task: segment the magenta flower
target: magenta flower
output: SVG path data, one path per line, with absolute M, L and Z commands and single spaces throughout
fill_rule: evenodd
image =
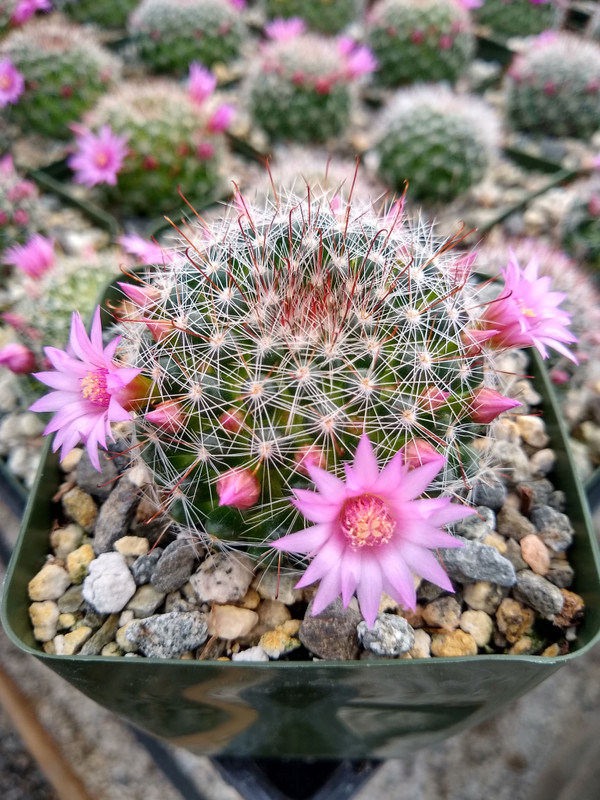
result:
M 485 0 L 458 0 L 458 4 L 466 10 L 470 10 L 478 8 L 484 5 Z
M 209 70 L 198 62 L 192 62 L 189 67 L 188 93 L 193 101 L 201 105 L 206 99 L 212 95 L 215 90 L 217 82 L 216 76 Z
M 538 278 L 539 263 L 536 257 L 532 258 L 525 269 L 521 269 L 513 253 L 506 269 L 501 269 L 505 283 L 504 290 L 500 297 L 490 303 L 486 309 L 485 324 L 488 329 L 496 329 L 497 333 L 488 340 L 489 346 L 506 348 L 535 346 L 544 359 L 548 357 L 548 348 L 552 348 L 577 364 L 576 356 L 562 343 L 573 343 L 578 340 L 567 328 L 571 321 L 571 314 L 558 308 L 567 295 L 563 293 L 550 291 L 551 278 L 547 276 Z
M 6 344 L 6 345 L 0 349 L 0 365 L 4 366 L 16 374 L 26 374 L 31 372 L 35 367 L 36 360 L 33 352 L 23 344 L 16 342 Z
M 155 243 L 147 240 L 137 234 L 125 234 L 116 239 L 126 253 L 133 255 L 143 264 L 164 264 L 171 263 L 174 259 L 174 255 Z
M 116 185 L 118 173 L 128 152 L 127 144 L 127 136 L 119 136 L 114 134 L 109 125 L 103 125 L 97 135 L 88 129 L 80 125 L 73 125 L 72 128 L 76 135 L 77 152 L 67 160 L 68 165 L 75 173 L 75 182 L 91 187 L 101 183 L 107 183 L 112 186 Z
M 140 373 L 139 369 L 120 367 L 113 359 L 121 337 L 114 338 L 105 348 L 103 344 L 99 307 L 94 314 L 90 337 L 86 332 L 80 316 L 77 312 L 73 312 L 69 344 L 66 351 L 51 347 L 44 348 L 45 354 L 55 371 L 34 373 L 34 377 L 54 390 L 35 402 L 29 409 L 38 412 L 56 412 L 44 431 L 45 435 L 55 432 L 53 451 L 61 447 L 61 460 L 81 441 L 85 444 L 91 461 L 95 468 L 100 471 L 98 447 L 107 448 L 107 438 L 112 439 L 111 422 L 130 420 L 130 414 L 122 405 L 126 397 L 125 387 Z
M 351 79 L 355 79 L 374 72 L 377 68 L 378 64 L 377 60 L 370 49 L 365 46 L 357 46 L 348 52 L 344 52 L 345 45 L 342 42 L 342 48 L 341 52 L 346 56 L 346 65 L 345 69 L 347 77 Z
M 286 19 L 282 18 L 276 18 L 265 26 L 265 32 L 270 39 L 281 41 L 288 41 L 304 33 L 306 29 L 306 24 L 304 20 L 298 17 L 291 17 Z
M 14 25 L 22 25 L 32 16 L 38 11 L 50 11 L 52 7 L 49 0 L 20 0 L 17 5 L 13 13 L 11 20 Z
M 9 59 L 4 59 L 0 61 L 0 108 L 4 108 L 9 104 L 15 104 L 23 92 L 25 87 L 24 76 L 20 73 Z
M 235 107 L 229 104 L 221 104 L 215 111 L 210 118 L 207 125 L 208 129 L 212 132 L 221 132 L 227 129 L 231 123 L 235 115 Z
M 54 240 L 35 233 L 24 245 L 14 245 L 6 250 L 3 257 L 5 263 L 16 267 L 32 278 L 39 278 L 55 265 Z
M 295 490 L 294 506 L 315 525 L 275 541 L 273 545 L 277 550 L 307 555 L 313 559 L 296 588 L 302 588 L 320 580 L 312 611 L 315 616 L 341 595 L 345 607 L 356 592 L 363 616 L 370 627 L 374 624 L 382 593 L 386 592 L 405 607 L 414 609 L 416 604 L 414 574 L 421 576 L 449 591 L 454 591 L 448 576 L 430 549 L 462 546 L 456 539 L 439 527 L 473 514 L 475 510 L 450 502 L 449 498 L 418 499 L 441 469 L 446 460 L 442 457 L 409 471 L 401 449 L 380 472 L 372 445 L 367 435 L 362 435 L 352 465 L 345 464 L 347 482 L 309 463 L 307 469 L 318 491 Z

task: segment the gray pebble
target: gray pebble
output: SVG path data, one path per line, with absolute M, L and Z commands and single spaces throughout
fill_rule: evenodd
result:
M 497 479 L 491 477 L 484 482 L 479 482 L 475 484 L 472 491 L 471 500 L 474 505 L 479 506 L 484 506 L 497 512 L 504 504 L 506 497 L 506 488 L 503 482 Z
M 520 545 L 516 540 L 509 538 L 506 539 L 506 552 L 503 554 L 506 559 L 509 560 L 517 572 L 524 569 L 528 569 L 528 565 L 522 557 L 522 553 Z
M 208 637 L 208 626 L 203 616 L 196 612 L 173 612 L 166 614 L 159 614 L 140 620 L 135 620 L 128 625 L 125 636 L 130 643 L 136 646 L 146 657 L 155 658 L 176 658 L 187 651 L 196 649 L 204 643 Z
M 359 623 L 357 630 L 358 636 L 363 647 L 380 656 L 394 657 L 409 651 L 413 648 L 415 639 L 414 630 L 404 618 L 393 614 L 382 613 L 377 616 L 373 628 L 369 628 L 364 620 Z
M 481 581 L 486 581 L 501 586 L 513 586 L 516 581 L 516 572 L 509 560 L 503 557 L 495 547 L 457 537 L 465 546 L 458 548 L 443 548 L 439 551 L 442 562 L 451 579 L 464 583 L 471 583 Z
M 131 571 L 137 586 L 140 586 L 149 583 L 155 570 L 157 564 L 163 553 L 163 548 L 156 547 L 155 549 L 145 555 L 139 556 L 131 566 Z
M 91 462 L 88 453 L 84 450 L 76 468 L 75 479 L 78 486 L 86 492 L 101 501 L 105 501 L 113 490 L 118 474 L 117 468 L 112 460 L 106 456 L 102 456 L 99 460 L 101 470 L 99 473 Z
M 572 585 L 575 573 L 573 567 L 564 559 L 556 558 L 558 559 L 551 559 L 548 573 L 545 575 L 546 579 L 559 588 L 563 589 L 568 588 Z
M 159 607 L 163 602 L 165 598 L 165 594 L 158 591 L 150 584 L 145 584 L 137 589 L 137 591 L 127 605 L 127 609 L 133 611 L 136 618 L 145 618 L 151 616 Z
M 420 583 L 417 589 L 417 598 L 419 602 L 430 602 L 434 600 L 444 593 L 445 590 L 435 584 L 423 579 Z
M 238 602 L 246 595 L 254 576 L 254 564 L 248 556 L 238 553 L 219 553 L 206 558 L 194 575 L 190 577 L 190 582 L 200 602 L 214 602 L 220 604 L 226 604 Z
M 341 598 L 338 598 L 317 616 L 312 616 L 313 600 L 309 605 L 299 631 L 299 639 L 306 648 L 320 658 L 327 660 L 357 660 L 360 651 L 357 628 L 362 619 L 357 604 L 353 599 L 345 610 Z
M 115 639 L 116 632 L 118 628 L 119 614 L 111 614 L 106 619 L 103 624 L 82 647 L 80 651 L 81 655 L 98 655 L 104 647 Z
M 551 551 L 558 552 L 564 552 L 572 543 L 574 534 L 574 530 L 568 517 L 564 514 L 554 509 L 548 505 L 541 505 L 534 508 L 531 513 L 531 519 L 544 543 Z
M 82 609 L 85 602 L 82 595 L 82 585 L 73 585 L 66 590 L 66 591 L 57 601 L 58 608 L 60 613 L 75 613 Z
M 522 489 L 532 496 L 533 505 L 543 505 L 548 504 L 553 492 L 554 488 L 551 482 L 545 478 L 533 481 L 523 481 L 516 487 L 517 491 Z
M 532 522 L 513 507 L 506 504 L 497 516 L 497 532 L 504 536 L 512 538 L 519 541 L 527 535 L 535 533 L 536 529 Z
M 479 506 L 475 508 L 476 513 L 454 524 L 454 533 L 467 539 L 475 541 L 479 541 L 483 539 L 495 529 L 496 519 L 495 515 L 491 508 L 484 506 Z
M 115 542 L 127 534 L 129 526 L 139 502 L 138 488 L 123 476 L 116 484 L 108 498 L 102 505 L 99 512 L 94 531 L 94 549 L 96 553 L 107 553 L 111 551 Z
M 528 605 L 542 615 L 545 619 L 550 619 L 562 610 L 564 602 L 564 598 L 559 588 L 541 576 L 536 574 L 529 570 L 522 570 L 517 575 L 517 584 L 513 590 L 513 596 L 518 600 Z
M 160 592 L 167 594 L 177 590 L 188 581 L 194 569 L 197 559 L 196 549 L 188 539 L 179 539 L 166 547 L 156 565 L 151 578 L 151 584 Z

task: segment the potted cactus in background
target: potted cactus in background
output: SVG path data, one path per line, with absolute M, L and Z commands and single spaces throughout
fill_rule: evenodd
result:
M 476 22 L 490 29 L 492 34 L 497 34 L 501 36 L 525 36 L 536 35 L 551 28 L 558 19 L 560 0 L 479 0 L 478 4 L 474 6 L 473 14 Z
M 265 0 L 264 5 L 267 18 L 271 19 L 297 17 L 303 18 L 310 29 L 329 34 L 338 33 L 349 25 L 357 20 L 363 0 Z

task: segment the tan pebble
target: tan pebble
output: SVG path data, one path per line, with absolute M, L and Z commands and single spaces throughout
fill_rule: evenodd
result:
M 133 610 L 129 609 L 124 609 L 119 617 L 118 623 L 119 627 L 125 626 L 135 618 L 135 614 Z
M 56 651 L 55 647 L 54 640 L 50 640 L 52 641 L 44 642 L 42 645 L 42 649 L 46 654 L 51 655 L 55 655 Z
M 91 636 L 93 632 L 89 626 L 84 625 L 66 634 L 59 634 L 54 638 L 55 650 L 57 655 L 75 655 L 83 645 Z
M 62 504 L 66 515 L 88 532 L 92 530 L 96 520 L 98 512 L 98 508 L 92 497 L 81 489 L 76 486 L 63 495 L 62 500 Z
M 116 642 L 120 649 L 126 653 L 132 653 L 137 652 L 137 645 L 129 641 L 126 637 L 126 632 L 129 626 L 135 622 L 133 620 L 128 622 L 124 625 L 118 628 L 115 638 Z
M 445 630 L 453 630 L 457 628 L 459 624 L 461 612 L 460 605 L 454 597 L 448 596 L 436 599 L 423 607 L 422 614 L 423 620 L 427 626 L 442 628 Z
M 218 661 L 230 661 L 231 659 L 229 657 L 225 656 L 221 656 L 216 659 Z
M 63 559 L 80 546 L 84 532 L 82 528 L 74 522 L 68 525 L 57 529 L 52 532 L 50 538 L 52 549 L 57 557 Z
M 548 657 L 552 658 L 556 657 L 560 655 L 560 646 L 556 643 L 554 643 L 547 648 L 540 654 L 544 657 Z
M 230 605 L 215 605 L 212 607 L 208 622 L 209 634 L 223 639 L 230 640 L 245 636 L 251 632 L 258 622 L 259 618 L 258 614 L 254 611 Z
M 460 622 L 460 628 L 467 633 L 471 634 L 479 647 L 483 647 L 488 644 L 492 636 L 494 624 L 492 618 L 485 612 L 481 610 L 467 610 L 461 615 Z
M 180 656 L 180 660 L 195 660 L 195 657 L 192 651 L 187 651 Z
M 279 601 L 275 600 L 264 599 L 256 609 L 258 614 L 259 622 L 267 630 L 274 629 L 278 626 L 291 619 L 291 613 L 286 605 Z
M 417 603 L 414 611 L 411 609 L 400 609 L 397 614 L 405 619 L 413 629 L 423 627 L 424 622 L 423 619 L 423 606 Z
M 527 655 L 532 653 L 534 649 L 533 640 L 528 636 L 523 636 L 515 642 L 512 646 L 508 651 L 508 655 Z
M 504 635 L 507 641 L 512 644 L 516 642 L 531 630 L 535 619 L 535 615 L 533 610 L 524 606 L 513 598 L 505 597 L 496 612 L 496 619 L 499 631 Z
M 455 630 L 442 633 L 436 633 L 432 635 L 431 648 L 432 655 L 439 657 L 452 657 L 476 655 L 478 651 L 477 643 L 471 635 L 461 630 Z
M 282 625 L 278 626 L 278 630 L 281 630 L 289 636 L 296 636 L 298 633 L 302 624 L 301 620 L 294 619 L 290 619 L 283 623 Z
M 63 613 L 59 615 L 58 622 L 58 629 L 63 630 L 68 630 L 72 629 L 75 625 L 77 621 L 77 616 L 72 613 Z
M 550 554 L 546 546 L 538 535 L 532 534 L 526 536 L 520 541 L 521 553 L 523 560 L 528 564 L 532 571 L 540 575 L 546 575 L 550 567 Z
M 552 620 L 553 624 L 561 628 L 564 628 L 579 624 L 583 619 L 585 608 L 585 604 L 583 598 L 577 594 L 566 589 L 560 589 L 564 599 L 563 607 L 560 613 L 554 616 Z
M 489 614 L 494 613 L 505 595 L 507 590 L 485 581 L 481 581 L 471 584 L 466 584 L 463 589 L 463 597 L 466 605 L 475 610 L 482 610 Z
M 303 595 L 302 590 L 298 590 L 294 588 L 302 573 L 284 574 L 278 574 L 277 569 L 269 569 L 257 574 L 252 582 L 252 586 L 260 595 L 263 599 L 278 600 L 286 605 L 290 605 L 301 600 Z
M 114 544 L 114 549 L 118 552 L 127 557 L 137 557 L 148 554 L 149 549 L 149 542 L 147 538 L 135 536 L 124 536 L 116 541 Z
M 399 603 L 394 600 L 394 599 L 384 592 L 381 596 L 378 611 L 378 613 L 391 612 L 396 612 L 400 607 Z
M 74 448 L 61 460 L 59 465 L 62 471 L 66 473 L 72 472 L 77 466 L 83 454 L 83 450 L 79 448 Z
M 531 415 L 518 415 L 514 420 L 519 430 L 520 435 L 525 442 L 535 448 L 540 449 L 546 447 L 549 441 L 549 437 L 546 432 L 544 420 L 540 417 Z
M 506 541 L 503 536 L 495 532 L 491 532 L 482 541 L 483 544 L 494 547 L 497 550 L 503 555 L 507 552 L 507 545 Z
M 29 614 L 31 622 L 33 626 L 33 633 L 36 640 L 40 642 L 48 642 L 56 636 L 59 620 L 59 612 L 57 604 L 53 601 L 47 600 L 48 601 L 34 602 L 29 607 Z
M 417 629 L 414 633 L 414 643 L 413 647 L 408 654 L 401 654 L 401 657 L 409 656 L 411 658 L 431 658 L 431 637 L 424 629 Z
M 556 461 L 556 454 L 551 448 L 544 448 L 537 451 L 530 457 L 530 464 L 533 472 L 545 475 L 551 472 L 555 465 Z
M 102 656 L 113 657 L 117 657 L 122 655 L 122 651 L 116 641 L 107 643 L 102 649 L 101 654 Z
M 87 575 L 89 566 L 95 558 L 94 550 L 90 544 L 84 544 L 68 555 L 66 564 L 70 579 L 73 584 L 80 584 Z
M 261 598 L 258 592 L 254 589 L 250 588 L 244 597 L 240 602 L 240 606 L 248 609 L 255 610 L 258 606 L 261 601 Z
M 501 418 L 494 423 L 494 439 L 498 441 L 505 441 L 518 444 L 521 440 L 519 429 L 517 424 L 511 420 L 506 418 Z
M 56 564 L 49 563 L 44 565 L 40 571 L 32 578 L 28 585 L 29 598 L 33 601 L 56 600 L 62 596 L 71 582 L 67 571 L 62 567 Z
M 270 658 L 276 659 L 285 653 L 295 649 L 300 646 L 300 641 L 288 635 L 281 630 L 274 630 L 264 633 L 260 638 L 259 645 Z

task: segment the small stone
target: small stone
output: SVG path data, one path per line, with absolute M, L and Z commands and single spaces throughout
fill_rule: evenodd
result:
M 472 503 L 476 506 L 479 513 L 481 505 L 496 512 L 503 507 L 506 497 L 506 487 L 501 481 L 491 476 L 484 481 L 477 482 L 474 486 L 472 492 Z M 456 532 L 468 538 L 473 538 L 466 534 L 458 531 L 455 526 Z
M 394 613 L 398 611 L 401 607 L 401 605 L 389 595 L 383 591 L 380 600 L 378 610 L 378 614 L 381 613 L 390 612 Z
M 539 612 L 545 619 L 551 619 L 562 611 L 564 600 L 561 590 L 544 578 L 528 570 L 523 570 L 517 574 L 517 584 L 513 590 L 514 597 Z
M 452 630 L 456 629 L 459 625 L 461 614 L 461 606 L 453 596 L 445 596 L 435 600 L 424 607 L 422 613 L 423 620 L 427 626 Z
M 122 476 L 117 482 L 109 496 L 100 508 L 94 531 L 94 548 L 97 554 L 112 552 L 114 542 L 126 535 L 139 501 L 139 495 L 136 487 L 126 476 Z
M 425 603 L 430 602 L 441 596 L 445 590 L 438 585 L 424 579 L 419 582 L 417 589 L 417 597 L 420 602 Z M 403 616 L 407 616 L 404 613 Z
M 413 647 L 408 654 L 412 658 L 431 658 L 431 637 L 427 632 L 422 629 L 418 629 L 414 631 L 414 643 Z
M 483 611 L 477 610 L 467 610 L 461 614 L 460 623 L 460 628 L 464 631 L 472 636 L 476 642 L 478 647 L 485 647 L 489 642 L 492 636 L 494 624 L 492 619 L 488 614 Z
M 101 455 L 99 459 L 100 468 L 100 472 L 92 465 L 87 451 L 83 451 L 82 455 L 79 460 L 76 467 L 75 478 L 77 485 L 86 492 L 101 501 L 106 501 L 114 486 L 119 473 L 114 462 L 106 453 Z
M 83 455 L 83 450 L 80 448 L 73 448 L 59 463 L 60 469 L 67 474 L 75 470 L 79 461 Z
M 318 657 L 327 660 L 354 660 L 358 658 L 360 650 L 357 631 L 357 627 L 362 618 L 355 600 L 351 601 L 348 607 L 344 609 L 341 598 L 338 598 L 318 615 L 312 616 L 313 601 L 310 602 L 299 631 L 299 638 L 303 645 L 311 652 Z
M 261 601 L 261 597 L 257 591 L 251 588 L 250 588 L 246 594 L 242 599 L 239 604 L 241 607 L 248 608 L 252 610 L 256 610 L 259 605 Z
M 288 573 L 278 574 L 277 570 L 272 569 L 270 570 L 265 570 L 257 574 L 252 583 L 252 587 L 256 590 L 263 599 L 272 600 L 277 600 L 287 605 L 291 605 L 302 600 L 303 595 L 302 590 L 298 590 L 294 588 L 301 575 L 300 573 Z
M 264 599 L 256 609 L 258 616 L 260 625 L 266 630 L 271 630 L 276 628 L 291 619 L 291 614 L 287 606 L 277 600 Z
M 136 618 L 144 618 L 153 615 L 165 599 L 165 594 L 156 590 L 151 584 L 145 584 L 137 589 L 134 595 L 127 605 L 127 610 L 131 610 Z
M 515 443 L 504 441 L 495 441 L 492 454 L 495 463 L 497 467 L 505 470 L 512 481 L 517 482 L 530 479 L 531 475 L 531 471 L 529 460 L 520 443 Z
M 524 492 L 532 497 L 531 506 L 549 505 L 554 489 L 553 485 L 548 479 L 543 478 L 535 480 L 521 482 L 516 488 L 522 498 Z
M 132 609 L 126 609 L 118 615 L 118 626 L 122 627 L 126 625 L 135 619 L 135 615 Z
M 518 541 L 528 535 L 536 532 L 534 524 L 517 510 L 509 505 L 505 505 L 501 511 L 497 514 L 497 532 L 506 537 L 512 538 Z
M 419 603 L 417 603 L 414 610 L 409 608 L 399 608 L 398 614 L 406 619 L 413 629 L 419 628 L 423 627 L 424 623 L 422 614 L 424 606 Z
M 231 661 L 244 662 L 269 662 L 269 657 L 260 646 L 254 646 L 233 654 L 231 657 Z
M 561 612 L 552 619 L 553 624 L 561 628 L 565 628 L 580 624 L 583 619 L 585 611 L 585 604 L 583 598 L 577 594 L 566 589 L 561 590 L 564 600 L 564 604 Z
M 203 616 L 197 612 L 170 612 L 172 613 L 155 615 L 141 620 L 135 620 L 126 627 L 125 638 L 131 643 L 137 645 L 138 649 L 147 657 L 166 658 L 176 658 L 190 650 L 194 650 L 202 645 L 208 637 L 208 627 Z
M 178 611 L 190 611 L 197 610 L 196 604 L 192 603 L 181 596 L 180 592 L 173 592 L 166 595 L 165 604 L 165 612 Z
M 450 578 L 461 583 L 472 583 L 480 581 L 488 581 L 501 586 L 512 586 L 516 581 L 516 573 L 511 563 L 494 548 L 480 543 L 457 537 L 465 546 L 457 548 L 440 548 L 440 557 Z
M 90 544 L 84 544 L 72 552 L 67 557 L 66 564 L 71 583 L 80 585 L 88 573 L 89 566 L 95 558 L 94 550 Z
M 290 619 L 278 626 L 278 629 L 281 630 L 289 636 L 294 637 L 298 635 L 302 622 L 301 620 L 294 619 Z
M 484 581 L 480 581 L 472 584 L 468 584 L 463 587 L 463 598 L 467 606 L 474 610 L 481 610 L 489 614 L 493 614 L 496 610 L 507 593 L 506 589 Z
M 517 572 L 528 567 L 527 563 L 523 560 L 520 545 L 516 540 L 509 538 L 505 540 L 506 546 L 506 551 L 503 556 L 510 561 Z
M 492 532 L 483 539 L 482 544 L 495 548 L 501 555 L 505 555 L 507 551 L 507 540 L 499 534 L 495 532 Z
M 163 548 L 157 547 L 147 554 L 137 558 L 131 566 L 131 571 L 137 586 L 149 583 L 155 570 L 157 564 L 163 553 Z
M 76 615 L 72 613 L 63 613 L 59 614 L 58 621 L 58 630 L 71 630 L 75 625 L 78 619 Z
M 548 505 L 534 507 L 531 514 L 531 519 L 545 545 L 553 552 L 564 552 L 572 543 L 574 534 L 574 530 L 568 516 L 554 509 Z
M 216 604 L 212 607 L 208 623 L 210 635 L 227 640 L 233 640 L 248 635 L 258 623 L 259 617 L 255 611 L 227 604 L 223 605 Z
M 189 579 L 200 602 L 214 602 L 222 605 L 242 600 L 248 590 L 253 579 L 253 563 L 249 557 L 243 554 L 235 553 L 221 553 L 214 555 L 208 556 L 196 572 Z
M 117 614 L 113 614 L 108 616 L 101 627 L 85 643 L 81 649 L 81 655 L 96 655 L 103 651 L 105 647 L 111 643 L 115 638 L 118 627 L 118 621 L 119 619 Z
M 371 629 L 364 620 L 359 623 L 357 630 L 359 640 L 364 647 L 379 656 L 392 657 L 408 652 L 413 648 L 415 641 L 415 632 L 404 618 L 393 614 L 382 613 L 378 615 Z
M 77 486 L 75 486 L 63 495 L 61 501 L 66 516 L 81 526 L 85 532 L 90 532 L 93 530 L 98 516 L 98 508 L 92 497 Z
M 61 559 L 64 559 L 80 545 L 83 537 L 84 532 L 82 528 L 74 522 L 64 527 L 59 528 L 53 531 L 50 536 L 51 545 L 56 556 Z
M 155 589 L 166 594 L 178 590 L 189 580 L 197 561 L 197 555 L 195 547 L 191 542 L 185 539 L 177 539 L 165 548 L 156 565 L 150 581 Z
M 136 653 L 138 650 L 137 640 L 132 642 L 127 638 L 127 631 L 131 625 L 137 624 L 137 620 L 130 620 L 120 627 L 118 629 L 116 633 L 115 639 L 118 646 L 124 653 Z
M 529 636 L 524 636 L 519 639 L 508 649 L 507 653 L 510 655 L 528 655 L 533 653 L 535 649 L 534 640 Z
M 81 626 L 64 635 L 60 634 L 54 638 L 55 651 L 57 655 L 68 656 L 76 654 L 91 636 L 93 632 L 92 629 L 86 626 Z
M 115 552 L 100 554 L 89 566 L 88 574 L 83 583 L 83 597 L 96 611 L 102 614 L 118 613 L 123 610 L 135 592 L 136 588 L 132 575 L 123 556 Z
M 481 541 L 494 530 L 496 522 L 496 518 L 494 513 L 491 509 L 484 506 L 479 506 L 475 508 L 476 513 L 454 524 L 454 533 L 469 540 L 477 541 Z
M 33 602 L 29 607 L 29 614 L 31 622 L 33 626 L 33 634 L 36 640 L 40 642 L 46 642 L 51 640 L 56 636 L 59 620 L 59 610 L 57 604 L 50 600 Z
M 147 555 L 149 548 L 149 544 L 148 539 L 136 536 L 124 536 L 116 541 L 113 546 L 115 550 L 125 557 L 137 557 Z
M 275 660 L 288 653 L 300 647 L 300 641 L 296 638 L 290 636 L 280 629 L 265 632 L 260 638 L 259 645 L 270 658 Z
M 28 585 L 29 598 L 33 601 L 58 600 L 65 591 L 71 582 L 67 571 L 59 565 L 51 563 L 47 563 L 42 568 L 30 581 Z
M 546 432 L 545 424 L 543 419 L 539 417 L 531 415 L 516 415 L 515 422 L 519 430 L 519 432 L 524 442 L 539 450 L 546 447 L 549 441 L 549 437 Z
M 531 534 L 521 539 L 520 544 L 523 559 L 526 563 L 536 574 L 545 575 L 548 573 L 550 566 L 550 555 L 548 550 L 538 535 Z
M 560 655 L 560 646 L 556 643 L 554 643 L 547 648 L 540 654 L 544 657 L 554 658 Z
M 118 657 L 123 655 L 123 652 L 115 640 L 114 642 L 110 642 L 105 645 L 100 652 L 101 656 L 112 657 Z
M 476 655 L 478 651 L 477 643 L 474 638 L 470 634 L 458 629 L 459 630 L 449 631 L 442 633 L 436 633 L 432 635 L 431 648 L 432 655 L 438 657 L 452 657 Z
M 524 635 L 530 632 L 535 620 L 535 615 L 531 608 L 527 608 L 513 598 L 508 597 L 503 599 L 496 613 L 496 619 L 499 631 L 505 636 L 507 642 L 512 644 L 516 642 Z
M 81 585 L 75 585 L 69 587 L 61 596 L 57 601 L 58 606 L 60 613 L 77 613 L 83 607 L 84 603 Z
M 558 558 L 551 558 L 549 570 L 545 577 L 560 589 L 571 587 L 574 579 L 574 570 L 565 558 L 556 557 Z
M 538 473 L 544 475 L 549 474 L 553 469 L 556 463 L 556 454 L 551 448 L 545 448 L 534 453 L 530 458 L 530 464 L 533 474 Z

